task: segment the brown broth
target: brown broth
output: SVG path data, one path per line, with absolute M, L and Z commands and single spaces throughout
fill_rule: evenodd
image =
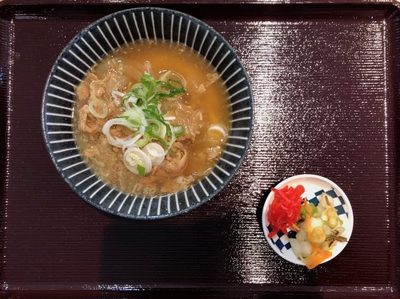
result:
M 215 71 L 202 56 L 198 55 L 185 46 L 163 42 L 143 42 L 119 49 L 99 63 L 92 71 L 99 79 L 103 79 L 110 70 L 110 66 L 117 61 L 122 68 L 123 83 L 117 89 L 122 92 L 126 92 L 132 84 L 137 82 L 146 69 L 145 65 L 150 62 L 151 68 L 149 73 L 158 78 L 160 73 L 167 70 L 173 71 L 183 76 L 187 82 L 186 93 L 172 105 L 186 105 L 191 108 L 201 111 L 203 124 L 193 143 L 185 143 L 188 155 L 186 167 L 179 174 L 163 175 L 152 174 L 143 178 L 130 172 L 123 163 L 122 156 L 122 149 L 109 145 L 100 131 L 94 133 L 82 132 L 77 124 L 81 121 L 78 111 L 88 102 L 77 97 L 75 108 L 74 127 L 77 143 L 87 163 L 98 176 L 114 187 L 124 192 L 152 196 L 176 192 L 187 188 L 191 182 L 199 180 L 210 172 L 218 159 L 226 141 L 226 135 L 223 139 L 216 131 L 211 132 L 208 130 L 211 125 L 218 124 L 228 133 L 230 128 L 230 110 L 225 86 L 220 78 L 211 84 L 209 79 L 211 74 L 215 75 Z M 110 92 L 106 91 L 102 99 L 108 103 L 112 101 Z M 170 123 L 179 124 L 186 120 L 181 116 Z M 94 120 L 100 128 L 110 117 L 103 120 Z M 174 111 L 166 109 L 168 114 L 174 115 Z M 96 153 L 93 158 L 89 154 L 92 150 Z M 82 84 L 89 80 L 87 76 Z M 206 90 L 201 87 L 202 83 Z M 167 109 L 169 104 L 165 103 Z M 198 91 L 203 89 L 203 93 Z

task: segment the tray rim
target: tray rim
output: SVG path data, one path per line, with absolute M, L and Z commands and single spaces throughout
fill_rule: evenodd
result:
M 253 0 L 199 0 L 195 2 L 188 0 L 152 0 L 151 3 L 143 0 L 93 0 L 89 1 L 81 0 L 36 0 L 32 1 L 28 0 L 0 0 L 0 6 L 17 5 L 15 6 L 44 5 L 64 5 L 68 6 L 73 5 L 73 6 L 80 5 L 88 6 L 95 5 L 110 6 L 122 4 L 123 5 L 146 6 L 152 6 L 162 4 L 166 5 L 179 4 L 197 5 L 206 4 L 239 4 L 252 5 L 256 4 L 263 5 L 280 5 L 278 4 L 287 5 L 299 4 L 306 5 L 314 5 L 316 4 L 334 6 L 344 4 L 361 4 L 368 5 L 391 4 L 399 7 L 400 2 L 396 0 L 337 0 L 333 1 L 325 0 Z
M 307 6 L 321 5 L 333 7 L 346 4 L 361 6 L 367 6 L 382 5 L 391 7 L 396 11 L 392 14 L 400 14 L 400 1 L 392 0 L 339 0 L 335 2 L 331 2 L 327 0 L 311 0 L 307 1 L 301 0 L 274 0 L 270 1 L 266 0 L 255 1 L 251 0 L 222 0 L 218 1 L 206 0 L 201 0 L 195 3 L 210 5 L 215 4 L 222 5 L 235 4 L 269 6 L 274 6 L 279 5 L 288 6 L 301 4 Z M 317 290 L 312 286 L 294 286 L 289 288 L 289 292 L 299 292 L 299 294 L 310 294 L 308 289 L 311 288 L 311 293 L 324 293 L 327 291 L 338 295 L 351 293 L 358 294 L 361 289 L 361 294 L 381 294 L 382 289 L 388 296 L 395 298 L 399 291 L 400 280 L 387 285 L 377 285 L 372 287 L 358 286 L 343 287 L 324 285 Z M 84 0 L 37 0 L 35 5 L 44 6 L 48 5 L 65 6 L 89 5 L 100 6 L 125 5 L 140 6 L 153 6 L 158 3 L 162 7 L 170 5 L 186 5 L 190 6 L 195 5 L 189 0 L 176 1 L 172 0 L 156 0 L 150 4 L 143 2 L 138 2 L 134 0 L 118 0 L 113 2 L 98 0 L 94 0 L 90 3 Z M 204 290 L 205 287 L 209 291 L 221 289 L 217 286 L 203 286 L 183 287 L 169 285 L 164 287 L 158 283 L 158 285 L 146 286 L 140 289 L 136 288 L 127 291 L 153 291 L 169 289 L 170 290 Z M 2 281 L 0 287 L 0 295 L 18 295 L 28 293 L 42 292 L 46 289 L 36 289 L 10 288 L 7 283 Z M 4 10 L 17 8 L 21 10 L 33 3 L 28 0 L 0 0 L 0 15 Z M 232 290 L 241 290 L 252 293 L 259 292 L 277 293 L 273 285 L 257 285 L 249 284 L 250 291 L 244 284 Z M 97 295 L 111 291 L 103 288 L 91 288 L 84 284 L 83 288 L 75 289 L 69 287 L 68 292 L 76 293 L 78 297 L 93 293 Z M 400 248 L 400 233 L 398 228 L 400 227 L 400 218 L 396 217 L 396 232 L 397 248 Z M 394 278 L 399 278 L 400 274 L 400 255 L 396 254 L 396 274 Z M 123 287 L 111 290 L 126 296 L 127 290 Z M 397 189 L 394 196 L 399 199 L 399 193 L 400 183 L 396 180 Z M 3 243 L 3 234 L 5 234 L 0 227 L 0 243 Z M 400 203 L 395 200 L 395 206 L 398 211 Z M 392 121 L 398 126 L 399 117 Z M 8 130 L 5 135 L 6 139 L 10 138 Z M 396 171 L 400 172 L 398 165 L 396 163 Z M 3 213 L 3 207 L 0 207 L 0 213 Z M 9 115 L 7 110 L 7 122 L 9 119 Z M 0 274 L 3 267 L 1 263 L 0 268 Z M 0 199 L 3 199 L 3 194 L 1 194 Z M 400 131 L 395 133 L 400 135 Z M 335 290 L 343 290 L 336 292 Z M 9 101 L 7 94 L 7 101 Z M 396 107 L 398 111 L 400 108 Z

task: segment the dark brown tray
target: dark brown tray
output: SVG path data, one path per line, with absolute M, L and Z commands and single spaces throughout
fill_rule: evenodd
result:
M 237 51 L 249 73 L 253 87 L 255 108 L 255 125 L 250 151 L 239 172 L 219 196 L 188 214 L 160 221 L 143 222 L 117 218 L 100 212 L 79 199 L 58 174 L 49 157 L 42 137 L 40 117 L 42 93 L 50 69 L 60 51 L 73 36 L 92 21 L 114 11 L 134 6 L 127 4 L 108 4 L 104 1 L 36 1 L 5 1 L 0 8 L 0 44 L 1 172 L 2 180 L 0 230 L 1 296 L 18 298 L 93 297 L 182 297 L 186 298 L 235 297 L 252 298 L 268 294 L 322 297 L 382 297 L 397 298 L 399 294 L 399 177 L 398 156 L 399 127 L 400 13 L 396 5 L 388 1 L 330 4 L 317 1 L 312 4 L 280 4 L 276 1 L 254 4 L 249 1 L 202 1 L 199 6 L 187 1 L 159 1 L 152 4 L 181 10 L 202 19 L 223 34 Z M 351 200 L 355 219 L 353 235 L 347 247 L 337 258 L 311 271 L 287 262 L 274 253 L 263 236 L 259 217 L 264 195 L 278 181 L 298 173 L 314 173 L 328 177 L 341 186 Z

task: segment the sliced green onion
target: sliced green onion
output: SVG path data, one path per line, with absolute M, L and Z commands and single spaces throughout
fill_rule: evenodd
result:
M 185 130 L 183 126 L 179 125 L 180 126 L 172 126 L 172 130 L 173 130 L 176 137 L 177 138 L 178 138 L 184 134 L 185 132 Z
M 171 80 L 172 81 L 176 81 L 180 82 L 183 87 L 186 88 L 187 86 L 187 82 L 184 77 L 180 74 L 176 72 L 168 70 L 163 72 L 162 73 L 159 78 L 160 81 L 165 81 L 167 82 Z
M 165 155 L 165 151 L 164 151 L 163 147 L 158 144 L 153 142 L 146 145 L 143 149 L 143 150 L 150 158 L 153 164 L 153 165 L 157 165 L 161 164 L 164 159 Z
M 166 135 L 166 126 L 161 122 L 155 119 L 149 119 L 148 122 L 150 125 L 154 125 L 151 127 L 154 135 L 156 135 L 160 138 L 164 139 Z
M 159 80 L 162 81 L 167 81 L 169 76 L 171 73 L 171 71 L 167 70 L 169 71 L 166 71 L 162 72 L 160 76 L 159 75 Z
M 112 90 L 111 95 L 113 100 L 115 104 L 119 105 L 120 101 L 124 98 L 125 94 L 121 92 L 120 92 L 117 90 Z
M 128 110 L 132 108 L 132 105 L 129 104 L 133 103 L 131 104 L 136 104 L 138 100 L 135 96 L 131 95 L 124 103 L 124 106 L 126 110 Z
M 147 126 L 147 121 L 142 109 L 141 109 L 135 105 L 133 105 L 130 109 L 125 111 L 122 115 L 122 116 L 127 118 L 127 120 L 136 124 L 141 124 L 139 125 Z
M 113 118 L 115 119 L 111 119 L 105 123 L 102 129 L 102 133 L 106 136 L 108 142 L 112 145 L 118 147 L 124 147 L 124 142 L 128 139 L 122 139 L 114 137 L 111 135 L 110 130 L 112 126 L 117 125 L 123 126 L 131 130 L 131 131 L 135 131 L 138 129 L 137 128 L 124 118 Z
M 136 145 L 140 148 L 144 147 L 146 145 L 151 141 L 151 137 L 146 133 L 145 132 L 141 139 L 139 139 L 136 143 Z
M 152 163 L 150 158 L 140 149 L 136 147 L 131 147 L 126 150 L 124 154 L 124 163 L 127 168 L 132 172 L 136 174 L 139 174 L 139 169 L 144 168 L 144 175 L 149 174 L 152 168 Z
M 152 125 L 147 126 L 145 132 L 148 136 L 152 139 L 156 140 L 162 144 L 162 146 L 167 147 L 169 146 L 168 142 L 158 134 L 158 132 L 153 128 L 155 127 L 152 123 Z
M 107 104 L 103 101 L 95 98 L 95 99 L 90 100 L 88 104 L 88 108 L 90 113 L 97 118 L 105 119 L 104 118 L 108 116 L 108 109 Z M 98 109 L 100 108 L 101 110 L 99 111 Z
M 136 143 L 144 134 L 145 128 L 143 127 L 141 127 L 137 133 L 130 137 L 126 139 L 122 139 L 118 138 L 117 139 L 120 143 L 122 148 L 124 149 L 132 146 L 136 144 Z
M 172 125 L 168 123 L 168 128 L 171 135 L 171 139 L 170 139 L 168 147 L 166 151 L 166 155 L 169 152 L 172 147 L 172 146 L 176 140 L 176 136 L 173 129 Z
M 145 176 L 145 168 L 141 165 L 137 165 L 137 170 L 139 175 L 141 176 Z

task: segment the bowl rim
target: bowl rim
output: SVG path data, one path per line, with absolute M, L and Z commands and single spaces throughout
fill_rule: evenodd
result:
M 333 259 L 339 255 L 344 249 L 348 244 L 351 238 L 353 230 L 354 224 L 354 215 L 350 201 L 345 193 L 336 183 L 329 179 L 325 177 L 319 175 L 306 173 L 292 176 L 285 179 L 278 183 L 274 188 L 279 188 L 291 183 L 293 181 L 300 179 L 315 179 L 321 181 L 328 184 L 339 192 L 348 207 L 349 226 L 345 228 L 348 230 L 348 239 L 345 245 L 341 250 L 337 252 L 327 259 L 322 262 L 321 265 Z M 266 223 L 266 219 L 267 213 L 269 209 L 269 204 L 272 199 L 272 190 L 268 195 L 264 203 L 261 216 L 262 218 L 262 224 L 263 234 L 268 243 L 273 250 L 281 257 L 287 261 L 297 265 L 306 266 L 303 262 L 297 259 L 295 260 L 290 260 L 279 250 L 274 245 L 271 240 L 268 236 L 268 231 Z
M 62 49 L 56 58 L 49 72 L 43 91 L 41 107 L 41 116 L 42 132 L 47 151 L 56 169 L 59 174 L 74 192 L 80 198 L 90 205 L 107 214 L 133 220 L 160 220 L 185 214 L 195 209 L 209 201 L 222 192 L 238 171 L 247 155 L 250 146 L 253 133 L 254 121 L 254 106 L 253 102 L 254 97 L 251 85 L 251 81 L 246 68 L 243 65 L 237 52 L 223 36 L 214 28 L 205 22 L 195 17 L 180 11 L 172 9 L 160 7 L 142 6 L 120 10 L 106 15 L 89 24 L 78 32 Z M 209 30 L 219 38 L 235 57 L 244 74 L 245 80 L 248 86 L 249 97 L 248 101 L 250 109 L 249 114 L 249 125 L 248 138 L 244 146 L 243 152 L 236 165 L 220 186 L 205 198 L 183 209 L 165 214 L 155 215 L 145 215 L 141 216 L 132 214 L 126 214 L 104 207 L 85 197 L 72 183 L 66 176 L 64 172 L 58 164 L 50 147 L 50 141 L 48 138 L 45 113 L 46 100 L 47 96 L 46 92 L 49 87 L 50 81 L 57 68 L 58 63 L 67 50 L 71 48 L 72 46 L 80 37 L 99 24 L 118 15 L 123 15 L 130 12 L 142 12 L 149 11 L 168 12 L 172 14 L 179 15 L 190 20 L 194 20 L 199 24 Z M 172 195 L 177 194 L 182 191 L 153 197 L 162 199 L 161 198 Z M 195 186 L 200 180 L 198 180 L 189 187 Z M 95 176 L 104 182 L 96 173 Z M 73 138 L 75 143 L 75 133 L 73 133 Z M 81 155 L 80 160 L 85 161 Z M 131 197 L 135 194 L 129 194 Z M 79 154 L 81 154 L 80 150 L 78 149 Z M 102 55 L 101 59 L 105 58 Z

